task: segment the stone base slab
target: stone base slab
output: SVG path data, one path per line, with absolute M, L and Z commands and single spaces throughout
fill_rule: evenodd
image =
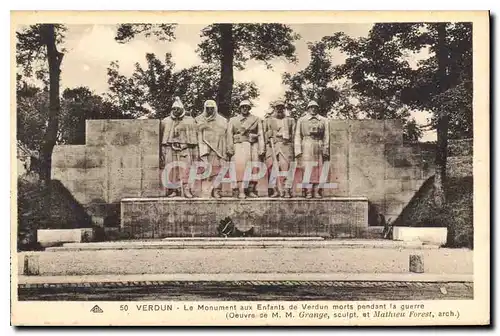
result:
M 473 251 L 464 249 L 370 248 L 298 248 L 276 247 L 278 248 L 213 249 L 202 249 L 198 248 L 182 249 L 130 249 L 36 252 L 22 252 L 17 254 L 19 274 L 25 274 L 25 269 L 30 270 L 29 274 L 44 276 L 86 275 L 169 274 L 224 274 L 277 273 L 289 274 L 298 273 L 409 273 L 409 256 L 419 254 L 424 261 L 424 273 L 459 274 L 473 274 Z M 28 265 L 32 262 L 33 267 L 25 267 L 25 258 L 29 258 Z
M 129 284 L 136 287 L 139 281 L 142 285 L 157 285 L 164 282 L 193 281 L 201 282 L 214 281 L 220 282 L 233 281 L 282 281 L 286 282 L 293 281 L 304 281 L 311 282 L 318 281 L 322 282 L 343 281 L 349 282 L 354 281 L 364 282 L 368 281 L 381 282 L 434 282 L 438 283 L 443 282 L 473 282 L 473 274 L 446 274 L 438 273 L 434 274 L 426 273 L 422 273 L 418 274 L 414 273 L 244 273 L 212 274 L 208 273 L 200 274 L 148 274 L 126 275 L 60 276 L 30 276 L 18 275 L 18 284 L 23 285 L 52 284 L 68 285 L 69 284 L 119 284 L 120 287 Z
M 43 229 L 37 230 L 37 240 L 40 245 L 44 247 L 59 245 L 63 243 L 69 243 L 73 242 L 75 243 L 88 242 L 93 240 L 93 232 L 92 228 L 81 228 L 79 229 Z
M 425 245 L 418 241 L 404 242 L 405 241 L 382 240 L 349 239 L 337 240 L 325 240 L 321 238 L 308 239 L 290 238 L 277 238 L 264 237 L 260 238 L 172 238 L 165 240 L 141 241 L 126 241 L 106 242 L 84 243 L 67 243 L 62 246 L 47 248 L 46 251 L 85 251 L 92 250 L 96 251 L 105 250 L 131 250 L 154 249 L 250 249 L 273 248 L 300 248 L 304 249 L 319 248 L 335 249 L 364 248 L 397 249 L 420 249 L 439 248 L 434 245 Z
M 213 237 L 218 236 L 218 228 L 222 220 L 230 218 L 239 231 L 243 232 L 253 229 L 252 236 L 263 237 L 306 237 L 351 238 L 362 237 L 368 226 L 368 200 L 363 197 L 337 197 L 335 198 L 311 199 L 296 198 L 290 199 L 282 199 L 264 198 L 240 200 L 233 198 L 214 199 L 156 198 L 126 198 L 121 201 L 121 229 L 134 239 L 177 237 Z
M 447 228 L 443 227 L 399 227 L 395 226 L 393 229 L 393 240 L 400 241 L 418 241 L 429 244 L 434 244 L 440 246 L 446 244 L 447 238 Z

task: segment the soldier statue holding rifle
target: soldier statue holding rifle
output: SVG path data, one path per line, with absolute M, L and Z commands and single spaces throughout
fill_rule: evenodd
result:
M 280 100 L 273 104 L 274 113 L 266 118 L 264 122 L 264 131 L 267 148 L 266 151 L 266 164 L 269 177 L 278 175 L 272 173 L 272 169 L 277 169 L 281 172 L 288 171 L 294 159 L 293 150 L 294 143 L 295 121 L 293 118 L 286 116 L 285 109 L 285 103 Z M 269 181 L 270 187 L 268 190 L 270 197 L 283 197 L 288 198 L 292 197 L 292 190 L 288 184 L 294 181 L 288 181 L 289 177 L 285 176 L 279 176 L 276 181 Z
M 251 109 L 251 103 L 247 100 L 243 100 L 239 105 L 240 113 L 230 119 L 227 131 L 227 152 L 235 166 L 237 182 L 237 190 L 238 198 L 243 199 L 247 197 L 255 198 L 259 196 L 256 189 L 257 181 L 250 181 L 246 189 L 243 179 L 248 162 L 260 161 L 265 151 L 265 147 L 262 120 L 254 115 L 250 113 Z

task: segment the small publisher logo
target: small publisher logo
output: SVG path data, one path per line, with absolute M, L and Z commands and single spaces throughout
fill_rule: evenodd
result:
M 103 313 L 103 310 L 97 305 L 95 305 L 90 311 L 93 313 Z

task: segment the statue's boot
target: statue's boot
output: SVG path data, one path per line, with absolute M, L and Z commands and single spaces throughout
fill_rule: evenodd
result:
M 270 193 L 269 191 L 270 198 L 276 198 L 280 196 L 279 192 L 277 188 L 269 188 Z
M 292 198 L 292 195 L 291 188 L 285 188 L 284 192 L 282 193 L 284 194 L 283 197 L 286 198 Z
M 190 190 L 189 186 L 185 185 L 183 186 L 184 196 L 186 198 L 192 198 L 194 197 Z
M 248 197 L 253 198 L 257 198 L 259 197 L 256 191 L 256 184 L 251 184 L 248 189 Z
M 305 191 L 305 198 L 308 199 L 312 199 L 313 197 L 313 195 L 312 188 L 307 188 Z
M 321 193 L 322 193 L 320 188 L 318 187 L 320 186 L 316 186 L 314 189 L 314 198 L 319 199 L 323 198 L 322 197 Z
M 238 190 L 238 196 L 237 194 L 238 199 L 245 199 L 246 197 L 245 192 L 245 188 L 241 187 Z
M 177 190 L 169 189 L 167 189 L 166 196 L 172 198 L 172 197 L 176 197 L 177 195 Z
M 222 191 L 219 188 L 213 189 L 212 193 L 213 197 L 213 198 L 220 199 L 222 197 L 221 192 Z

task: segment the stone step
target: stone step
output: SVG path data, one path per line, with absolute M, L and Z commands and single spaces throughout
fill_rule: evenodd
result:
M 16 255 L 19 274 L 46 275 L 62 275 L 147 274 L 202 274 L 206 273 L 217 274 L 246 273 L 409 273 L 409 263 L 410 255 L 421 255 L 424 273 L 461 274 L 473 274 L 472 251 L 465 249 L 457 249 L 435 248 L 431 249 L 413 248 L 368 248 L 360 247 L 338 248 L 297 248 L 283 247 L 259 248 L 251 247 L 229 249 L 220 248 L 148 249 L 68 250 L 54 250 L 50 252 L 21 252 Z
M 66 243 L 59 247 L 50 247 L 45 250 L 50 252 L 59 251 L 115 250 L 167 249 L 251 249 L 274 248 L 286 248 L 307 249 L 316 248 L 339 249 L 353 248 L 364 249 L 370 248 L 387 249 L 434 249 L 439 247 L 434 245 L 425 245 L 418 241 L 367 240 L 359 239 L 328 240 L 322 239 L 289 239 L 257 238 L 215 239 L 186 238 L 178 239 L 171 238 L 162 240 L 121 241 L 109 242 L 81 243 Z
M 63 276 L 28 276 L 20 275 L 17 282 L 21 285 L 58 284 L 64 285 L 71 284 L 103 284 L 136 285 L 137 281 L 145 284 L 152 283 L 187 282 L 221 282 L 258 281 L 267 282 L 271 281 L 284 282 L 294 281 L 295 282 L 320 282 L 323 286 L 325 281 L 346 282 L 356 281 L 367 282 L 444 282 L 473 282 L 473 274 L 453 274 L 407 273 L 245 273 L 213 274 L 209 273 L 201 274 L 180 274 L 143 274 L 121 275 Z
M 323 237 L 302 237 L 297 237 L 226 237 L 228 238 L 220 237 L 171 237 L 163 238 L 162 241 L 322 241 L 326 239 Z

